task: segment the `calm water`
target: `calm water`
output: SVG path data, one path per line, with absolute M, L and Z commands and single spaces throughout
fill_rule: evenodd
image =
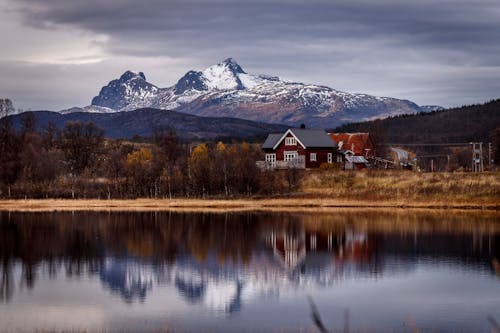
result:
M 254 213 L 204 214 L 196 213 L 0 213 L 0 332 L 67 331 L 107 332 L 164 331 L 254 332 L 317 331 L 311 318 L 311 307 L 308 297 L 313 300 L 326 327 L 333 332 L 343 332 L 347 325 L 350 332 L 409 332 L 413 324 L 421 332 L 490 332 L 492 321 L 500 322 L 500 225 L 498 215 L 474 213 L 460 214 L 447 212 L 431 214 L 341 211 L 312 214 Z

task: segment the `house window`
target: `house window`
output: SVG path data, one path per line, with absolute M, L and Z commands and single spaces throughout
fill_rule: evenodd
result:
M 293 145 L 293 146 L 297 144 L 297 142 L 295 138 L 293 137 L 288 137 L 286 138 L 285 139 L 285 145 L 289 145 L 287 146 Z
M 310 161 L 316 161 L 317 159 L 316 153 L 310 153 Z
M 285 151 L 284 154 L 284 160 L 287 161 L 291 161 L 295 159 L 296 157 L 297 159 L 298 153 L 296 152 Z
M 272 154 L 266 154 L 265 157 L 266 162 L 268 162 L 271 166 L 275 166 L 276 164 L 276 154 L 274 153 L 270 153 Z
M 342 163 L 342 155 L 337 155 L 337 163 Z
M 327 163 L 332 163 L 332 153 L 328 153 L 327 156 Z

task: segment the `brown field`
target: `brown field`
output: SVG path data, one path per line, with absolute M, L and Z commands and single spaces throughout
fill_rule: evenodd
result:
M 500 206 L 500 173 L 496 172 L 486 173 L 422 173 L 393 171 L 387 172 L 382 171 L 344 172 L 323 172 L 319 171 L 306 174 L 301 184 L 301 191 L 322 198 L 342 198 L 356 201 L 371 202 L 389 202 L 403 205 L 420 206 L 424 205 L 439 206 Z

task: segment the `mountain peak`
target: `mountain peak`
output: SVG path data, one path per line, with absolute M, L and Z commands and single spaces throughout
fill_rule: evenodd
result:
M 229 57 L 224 60 L 223 61 L 221 64 L 229 68 L 233 73 L 238 74 L 246 74 L 246 73 L 238 63 L 233 58 Z
M 203 77 L 205 85 L 208 89 L 225 90 L 230 90 L 232 89 L 241 90 L 245 88 L 239 77 L 242 74 L 246 74 L 240 66 L 231 58 L 227 58 L 222 62 L 211 66 L 206 69 L 201 73 Z
M 142 106 L 149 99 L 155 96 L 158 92 L 158 88 L 147 81 L 143 72 L 135 72 L 127 70 L 119 78 L 109 82 L 106 86 L 102 87 L 100 93 L 92 99 L 91 106 L 98 106 L 118 110 L 133 105 Z
M 194 90 L 201 91 L 208 90 L 208 88 L 204 81 L 203 76 L 201 72 L 191 70 L 184 75 L 177 83 L 174 87 L 174 92 L 177 96 L 181 94 L 188 90 Z
M 135 72 L 128 70 L 123 74 L 122 74 L 119 80 L 124 82 L 139 77 L 143 79 L 144 80 L 146 80 L 146 78 L 143 72 Z

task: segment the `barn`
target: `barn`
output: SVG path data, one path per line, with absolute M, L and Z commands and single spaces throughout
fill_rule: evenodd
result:
M 375 157 L 375 146 L 369 133 L 329 133 L 329 135 L 338 145 L 338 151 L 342 158 L 345 170 L 354 170 L 367 168 L 369 165 L 369 159 Z
M 375 150 L 375 145 L 369 133 L 329 133 L 331 139 L 338 143 L 338 149 L 344 151 L 349 150 L 353 155 L 358 156 L 363 156 L 367 158 L 374 157 L 376 153 Z

